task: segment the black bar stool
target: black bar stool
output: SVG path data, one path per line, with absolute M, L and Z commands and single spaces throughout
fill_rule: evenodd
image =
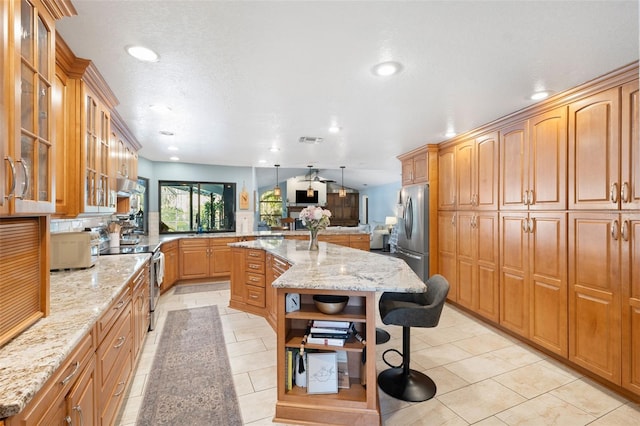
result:
M 402 353 L 395 349 L 389 349 L 383 353 L 383 360 L 390 368 L 380 373 L 378 377 L 378 384 L 383 391 L 393 397 L 404 401 L 417 402 L 428 400 L 435 396 L 437 387 L 431 378 L 420 372 L 410 369 L 410 327 L 437 327 L 449 289 L 449 283 L 442 275 L 433 275 L 426 283 L 427 289 L 426 293 L 382 293 L 379 303 L 379 308 L 382 320 L 384 324 L 398 325 L 403 327 L 403 344 Z M 389 351 L 401 354 L 403 363 L 395 367 L 386 361 L 385 356 Z

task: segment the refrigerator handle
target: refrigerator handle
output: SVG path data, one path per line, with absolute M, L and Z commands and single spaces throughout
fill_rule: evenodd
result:
M 406 219 L 404 224 L 405 226 L 405 234 L 408 240 L 412 238 L 413 220 L 413 214 L 412 197 L 409 197 L 407 203 L 406 211 L 405 213 Z

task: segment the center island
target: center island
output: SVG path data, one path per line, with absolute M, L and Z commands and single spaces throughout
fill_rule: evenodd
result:
M 260 239 L 230 244 L 233 258 L 230 307 L 264 316 L 277 332 L 277 381 L 278 395 L 274 422 L 285 423 L 317 424 L 372 425 L 381 423 L 377 391 L 375 334 L 377 310 L 376 292 L 396 292 L 415 293 L 428 291 L 426 286 L 403 260 L 320 241 L 318 251 L 308 251 L 308 241 L 277 239 Z M 345 376 L 339 389 L 313 393 L 308 388 L 290 384 L 291 367 L 290 352 L 299 352 L 310 321 L 351 322 L 362 340 L 352 336 L 341 346 L 304 343 L 305 353 L 338 353 L 348 361 L 342 371 Z M 313 303 L 312 295 L 336 295 L 349 296 L 349 302 L 342 312 L 331 315 L 320 312 Z M 299 300 L 299 306 L 294 302 L 286 299 Z

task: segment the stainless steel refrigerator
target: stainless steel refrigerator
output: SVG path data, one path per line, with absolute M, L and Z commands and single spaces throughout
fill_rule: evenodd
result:
M 429 254 L 428 250 L 429 232 L 429 188 L 428 184 L 419 184 L 406 186 L 402 188 L 400 198 L 401 196 L 402 211 L 398 221 L 398 235 L 397 256 L 405 261 L 420 278 L 425 282 L 429 277 Z

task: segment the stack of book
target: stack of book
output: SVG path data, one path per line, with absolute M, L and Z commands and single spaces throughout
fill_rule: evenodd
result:
M 352 322 L 344 321 L 328 321 L 314 320 L 309 324 L 308 332 L 307 343 L 314 344 L 336 346 L 344 346 L 345 341 L 350 338 L 354 331 L 354 326 Z

